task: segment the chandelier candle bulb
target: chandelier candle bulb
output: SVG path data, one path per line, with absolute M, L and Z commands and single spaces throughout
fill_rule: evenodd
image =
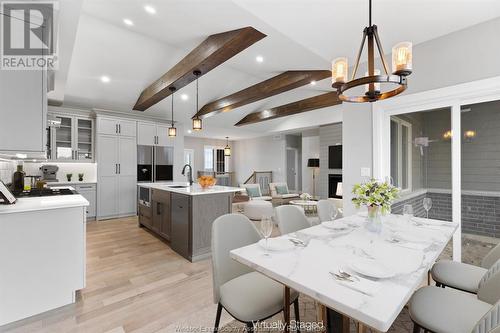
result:
M 348 61 L 346 57 L 339 57 L 341 58 L 336 58 L 332 63 L 332 84 L 337 85 L 339 85 L 344 84 L 348 77 Z
M 392 49 L 392 69 L 394 74 L 399 75 L 407 75 L 411 74 L 412 70 L 412 42 L 402 42 L 395 45 Z

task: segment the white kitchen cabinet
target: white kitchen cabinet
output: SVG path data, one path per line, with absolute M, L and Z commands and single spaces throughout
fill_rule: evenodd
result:
M 97 120 L 97 133 L 99 134 L 118 135 L 123 136 L 136 137 L 136 122 L 132 120 L 126 120 L 114 118 L 110 118 L 98 117 Z
M 136 133 L 136 125 L 134 121 L 115 120 L 111 122 L 107 119 L 98 119 L 98 132 L 107 132 L 114 127 L 109 124 L 122 125 L 120 126 L 115 126 L 116 130 L 113 134 L 97 134 L 97 149 L 98 153 L 97 158 L 98 171 L 97 202 L 97 219 L 103 219 L 124 216 L 136 215 L 137 205 L 137 188 L 137 144 L 136 137 L 131 135 Z M 133 125 L 133 130 L 131 127 L 131 122 Z
M 47 137 L 46 133 L 47 113 L 47 95 L 46 72 L 41 70 L 2 70 L 0 77 L 0 99 L 1 103 L 0 114 L 0 151 L 10 154 L 21 152 L 32 153 L 43 153 L 46 151 Z
M 88 117 L 81 117 L 64 114 L 54 113 L 50 112 L 49 114 L 54 117 L 60 119 L 61 123 L 59 127 L 52 126 L 49 130 L 49 134 L 48 156 L 49 160 L 62 162 L 63 161 L 94 162 L 94 120 Z
M 154 123 L 142 122 L 138 122 L 137 125 L 137 141 L 138 145 L 143 145 L 152 146 L 156 144 L 156 126 Z
M 137 129 L 138 145 L 159 146 L 173 146 L 175 138 L 168 137 L 168 131 L 169 125 L 165 125 L 157 124 L 150 122 L 138 122 Z
M 86 207 L 86 210 L 87 220 L 91 220 L 95 219 L 96 215 L 96 185 L 94 184 L 77 184 L 79 185 L 75 185 L 75 190 L 80 194 L 89 202 L 89 206 Z

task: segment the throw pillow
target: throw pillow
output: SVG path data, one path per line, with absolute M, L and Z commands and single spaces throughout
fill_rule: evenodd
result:
M 288 189 L 286 185 L 277 185 L 275 186 L 277 194 L 281 195 L 285 194 L 289 194 Z
M 249 197 L 259 197 L 260 195 L 260 193 L 259 188 L 255 187 L 249 187 L 247 188 L 246 189 L 247 193 Z

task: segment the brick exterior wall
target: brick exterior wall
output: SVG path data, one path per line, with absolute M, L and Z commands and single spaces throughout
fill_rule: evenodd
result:
M 462 195 L 462 232 L 467 233 L 485 236 L 500 238 L 500 197 L 472 195 Z M 392 212 L 395 214 L 402 214 L 404 204 L 410 204 L 414 207 L 415 216 L 425 217 L 425 212 L 422 201 L 427 196 L 431 198 L 433 203 L 429 214 L 429 218 L 448 221 L 452 221 L 452 205 L 451 194 L 429 192 L 409 199 L 398 202 L 392 205 Z

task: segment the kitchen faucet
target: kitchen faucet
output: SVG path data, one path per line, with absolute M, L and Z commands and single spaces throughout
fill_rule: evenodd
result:
M 193 185 L 192 169 L 191 165 L 187 164 L 185 164 L 182 170 L 182 175 L 185 175 L 186 173 L 186 168 L 189 167 L 189 168 L 188 172 L 186 176 L 188 180 L 190 185 Z

